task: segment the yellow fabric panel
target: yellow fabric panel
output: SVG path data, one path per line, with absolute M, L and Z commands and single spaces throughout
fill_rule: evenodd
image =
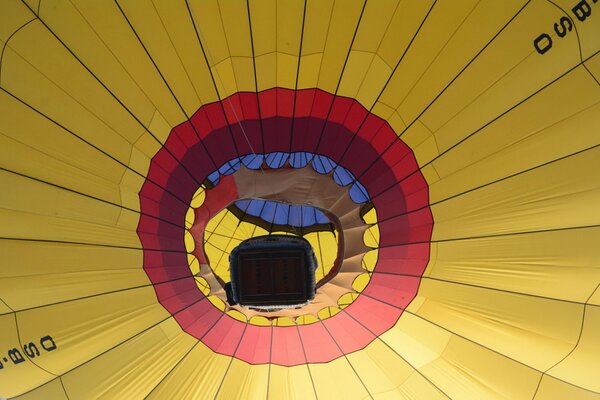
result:
M 307 365 L 302 365 L 291 367 L 285 367 L 273 364 L 270 368 L 268 391 L 268 398 L 273 399 L 316 399 L 311 379 Z
M 549 2 L 541 0 L 532 0 L 524 9 L 464 71 L 419 119 L 436 134 L 436 138 L 441 149 L 446 148 L 448 143 L 453 144 L 545 86 L 578 64 L 580 60 L 576 36 L 566 36 L 558 46 L 542 56 L 533 48 L 532 41 L 523 38 L 534 38 L 547 27 L 548 21 L 558 20 L 562 13 Z M 414 119 L 421 108 L 409 109 L 411 99 L 407 99 L 406 108 L 400 108 L 400 115 L 409 120 Z
M 111 226 L 116 224 L 118 217 L 120 213 L 132 213 L 132 211 L 124 210 L 119 206 L 107 203 L 45 183 L 17 175 L 13 173 L 0 170 L 0 181 L 2 185 L 11 189 L 0 196 L 0 208 L 60 218 Z M 130 229 L 135 230 L 137 225 L 132 225 Z
M 225 400 L 232 399 L 265 399 L 267 395 L 267 388 L 269 376 L 269 365 L 264 364 L 260 365 L 251 365 L 237 359 L 233 359 L 224 377 L 216 398 Z
M 26 340 L 32 340 L 50 335 L 58 347 L 39 358 L 38 365 L 55 374 L 62 374 L 134 336 L 151 326 L 167 318 L 169 314 L 156 300 L 156 296 L 152 287 L 133 289 L 24 311 L 17 313 L 17 318 L 20 336 Z
M 4 183 L 19 181 L 23 186 L 36 187 L 38 192 L 54 193 L 73 198 L 79 202 L 98 203 L 100 207 L 104 206 L 118 210 L 119 208 L 113 205 L 109 205 L 87 197 L 54 187 L 42 182 L 46 182 L 118 204 L 120 200 L 118 183 L 110 181 L 101 176 L 96 175 L 95 171 L 89 172 L 67 163 L 50 157 L 26 145 L 0 134 L 0 157 L 2 157 L 0 168 L 16 173 L 3 172 L 1 178 Z M 29 199 L 30 204 L 37 199 Z M 43 212 L 44 208 L 35 211 Z M 29 162 L 23 163 L 24 158 Z M 26 175 L 21 176 L 16 174 Z
M 152 116 L 154 108 L 142 89 L 136 83 L 133 76 L 128 74 L 115 55 L 115 48 L 109 49 L 107 43 L 109 36 L 101 36 L 103 24 L 90 15 L 90 7 L 107 12 L 106 4 L 101 8 L 99 3 L 95 5 L 78 2 L 72 2 L 64 0 L 55 0 L 51 2 L 44 1 L 40 8 L 40 18 L 65 44 L 81 61 L 84 65 L 91 69 L 94 73 L 143 123 L 147 124 Z M 112 25 L 113 33 L 119 30 L 116 23 Z M 107 14 L 102 16 L 106 20 Z
M 276 7 L 277 15 L 276 27 L 277 27 L 276 39 L 277 53 L 277 87 L 295 88 L 297 79 L 300 48 L 300 40 L 302 35 L 303 25 L 303 18 L 304 0 L 287 0 L 283 6 Z
M 394 68 L 407 48 L 419 26 L 434 2 L 433 0 L 426 0 L 428 1 L 410 2 L 400 1 L 395 7 L 390 23 L 386 26 L 383 39 L 378 46 L 377 52 L 388 67 Z M 360 39 L 356 44 L 360 46 Z
M 600 256 L 600 247 L 596 245 L 600 234 L 600 227 L 583 229 L 554 231 L 532 234 L 517 235 L 437 243 L 437 255 L 426 275 L 436 279 L 492 288 L 583 303 L 585 303 L 600 281 L 600 271 L 596 263 Z
M 35 18 L 35 15 L 29 10 L 27 6 L 20 1 L 14 0 L 7 0 L 0 3 L 0 42 L 3 47 L 9 39 L 17 30 L 30 21 Z
M 277 20 L 276 4 L 275 0 L 253 0 L 248 2 L 248 7 L 252 32 L 252 36 L 256 68 L 257 90 L 260 91 L 271 88 L 276 86 L 277 76 L 277 61 L 276 57 L 277 45 L 276 39 L 277 31 L 276 18 Z
M 279 87 L 294 88 L 295 86 L 298 64 L 298 57 L 278 52 L 276 56 L 277 62 L 277 81 L 276 85 Z
M 326 40 L 319 74 L 318 87 L 328 92 L 335 93 L 342 73 L 355 31 L 357 28 L 364 5 L 364 1 L 357 1 L 353 2 L 335 2 L 329 24 L 329 28 Z
M 582 389 L 547 375 L 544 375 L 534 398 L 534 400 L 560 400 L 567 399 L 590 400 L 596 400 L 600 398 L 600 394 Z
M 422 279 L 418 296 L 423 298 L 423 304 L 412 303 L 409 310 L 430 321 L 493 350 L 540 370 L 547 369 L 571 351 L 577 339 L 583 314 L 583 306 L 578 304 L 458 284 Z
M 361 399 L 368 398 L 369 395 L 355 371 L 353 371 L 352 366 L 345 357 L 342 357 L 327 363 L 321 363 L 309 364 L 311 375 L 318 398 L 329 399 L 339 398 L 340 399 Z
M 199 341 L 169 373 L 149 395 L 147 399 L 210 399 L 214 398 L 231 361 L 230 357 L 215 353 Z
M 597 290 L 595 291 L 587 302 L 589 304 L 597 306 L 600 306 L 600 291 L 599 289 L 595 289 Z
M 596 81 L 600 84 L 600 52 L 593 57 L 588 59 L 584 63 L 585 66 L 588 72 L 593 76 Z
M 534 370 L 496 353 L 458 337 L 452 337 L 441 356 L 435 361 L 421 369 L 424 375 L 445 391 L 448 396 L 453 399 L 532 399 L 541 376 L 541 372 Z
M 122 177 L 120 186 L 121 190 L 120 194 L 121 204 L 122 205 L 131 209 L 139 211 L 140 207 L 139 195 L 138 193 L 144 181 L 142 176 L 138 175 L 130 170 L 126 170 Z M 136 151 L 134 148 L 134 154 Z
M 343 96 L 355 98 L 365 107 L 370 108 L 390 74 L 393 67 L 388 65 L 375 54 L 384 36 L 399 2 L 387 1 L 366 2 L 365 8 L 347 63 L 346 68 L 342 77 L 338 93 Z M 357 96 L 359 90 L 362 86 L 369 92 L 366 97 L 364 92 Z
M 306 8 L 302 48 L 302 57 L 299 68 L 298 89 L 312 88 L 317 87 L 323 54 L 329 29 L 329 24 L 333 10 L 334 0 L 306 0 Z
M 2 65 L 2 87 L 36 109 L 113 155 L 120 160 L 127 159 L 131 144 L 143 133 L 143 128 L 64 47 L 57 39 L 53 37 L 39 21 L 35 21 L 25 27 L 14 36 L 5 50 Z
M 190 2 L 190 6 L 193 11 L 197 29 L 208 61 L 211 66 L 211 74 L 219 90 L 220 97 L 223 98 L 233 94 L 238 91 L 255 91 L 253 63 L 251 59 L 252 51 L 250 39 L 246 3 L 241 1 L 219 2 L 214 1 Z
M 135 231 L 128 230 L 100 224 L 84 222 L 76 220 L 51 217 L 27 212 L 0 209 L 0 216 L 4 222 L 0 227 L 0 235 L 5 238 L 59 241 L 115 246 L 121 246 L 139 248 L 139 240 Z
M 381 340 L 404 359 L 412 367 L 419 370 L 424 366 L 436 360 L 444 350 L 451 338 L 452 334 L 405 311 L 395 326 L 380 336 Z
M 227 4 L 221 4 L 215 0 L 208 1 L 198 1 L 190 2 L 189 4 L 195 18 L 196 27 L 200 36 L 201 41 L 211 67 L 222 62 L 232 56 L 246 56 L 250 57 L 253 53 L 247 51 L 243 43 L 249 41 L 248 35 L 244 35 L 243 14 L 246 14 L 245 5 L 239 1 L 232 1 Z M 228 11 L 239 14 L 237 16 L 229 18 L 237 18 L 237 24 L 242 23 L 242 26 L 232 26 L 227 29 L 224 28 L 224 20 L 223 15 L 227 15 Z M 228 45 L 231 41 L 231 47 Z
M 596 126 L 600 126 L 600 88 L 589 74 L 583 67 L 579 67 L 528 101 L 474 135 L 433 162 L 433 166 L 443 179 L 430 185 L 430 199 L 434 202 L 475 187 L 577 152 L 598 144 Z M 454 142 L 444 143 L 444 138 L 436 133 L 436 141 L 442 145 L 444 150 Z
M 90 67 L 96 76 L 145 124 L 149 122 L 155 110 L 158 109 L 170 126 L 175 126 L 185 118 L 181 110 L 133 32 L 115 3 L 92 2 L 79 0 L 75 1 L 62 0 L 58 3 L 42 2 L 40 9 L 40 16 L 48 25 L 69 47 L 85 65 Z M 188 41 L 196 38 L 190 23 Z M 167 135 L 168 131 L 155 133 Z M 195 48 L 193 54 L 199 54 Z M 162 141 L 165 136 L 159 136 Z
M 109 247 L 86 246 L 28 241 L 0 240 L 0 251 L 4 265 L 0 269 L 0 291 L 2 299 L 14 309 L 19 310 L 120 290 L 132 287 L 150 284 L 144 271 L 138 267 L 142 259 L 142 251 Z
M 0 300 L 0 315 L 10 313 L 13 311 L 1 297 Z M 2 286 L 4 286 L 3 284 Z M 4 294 L 3 295 L 4 297 Z
M 176 53 L 177 59 L 181 64 L 181 68 L 185 71 L 186 77 L 192 85 L 194 92 L 189 94 L 191 99 L 195 94 L 202 104 L 210 103 L 218 100 L 211 78 L 209 68 L 204 57 L 200 57 L 201 51 L 200 45 L 196 36 L 193 23 L 185 3 L 179 3 L 175 4 L 171 1 L 166 0 L 149 2 L 148 7 L 154 6 L 168 34 L 170 45 L 172 45 Z M 192 109 L 190 115 L 196 111 Z M 189 7 L 193 10 L 191 2 Z M 178 100 L 180 96 L 176 93 Z M 196 29 L 201 29 L 197 25 Z M 164 69 L 160 67 L 162 73 Z M 162 48 L 158 51 L 162 52 Z
M 436 204 L 431 207 L 436 222 L 433 234 L 433 240 L 442 240 L 543 230 L 594 225 L 600 223 L 600 214 L 593 211 L 597 206 L 600 182 L 597 175 L 600 170 L 600 148 L 593 149 L 514 177 L 479 189 L 441 203 Z
M 0 91 L 0 106 L 6 113 L 0 121 L 0 167 L 62 186 L 74 189 L 114 202 L 119 201 L 117 184 L 125 169 L 124 167 L 76 137 L 40 115 L 35 113 L 5 93 Z
M 13 399 L 18 400 L 37 400 L 41 399 L 48 400 L 69 400 L 62 386 L 61 382 L 59 378 L 57 378 L 40 387 L 33 390 L 24 394 L 13 398 Z
M 583 320 L 583 325 L 577 347 L 563 360 L 559 364 L 547 371 L 549 375 L 566 381 L 597 393 L 600 393 L 600 383 L 598 377 L 600 354 L 600 343 L 597 338 L 600 337 L 600 306 L 587 305 L 585 308 L 585 316 Z
M 0 344 L 2 351 L 2 358 L 0 361 L 3 367 L 0 371 L 0 397 L 12 397 L 44 384 L 56 376 L 38 367 L 26 354 L 21 344 L 27 344 L 32 341 L 39 348 L 40 352 L 44 351 L 39 344 L 40 337 L 32 337 L 25 335 L 18 330 L 15 319 L 15 315 L 11 313 L 0 316 Z M 16 365 L 12 360 L 17 360 Z M 22 358 L 25 361 L 19 362 Z M 5 362 L 3 358 L 8 358 Z
M 194 113 L 200 105 L 199 95 L 190 77 L 197 71 L 188 71 L 178 54 L 197 50 L 197 45 L 190 45 L 193 36 L 191 28 L 179 32 L 171 28 L 169 24 L 184 25 L 192 25 L 185 4 L 171 5 L 168 9 L 162 6 L 162 14 L 158 14 L 157 8 L 151 1 L 118 1 L 118 5 L 122 10 L 121 18 L 127 23 L 132 24 L 132 33 L 138 36 L 149 55 L 144 54 L 145 59 L 149 57 L 155 64 L 179 103 L 188 116 Z M 175 47 L 174 43 L 179 43 L 179 47 Z M 157 70 L 154 74 L 158 74 Z
M 378 393 L 373 395 L 374 400 L 395 400 L 402 396 L 401 398 L 408 400 L 419 400 L 423 399 L 432 400 L 447 400 L 450 398 L 436 387 L 421 374 L 415 371 L 410 375 L 398 390 L 394 390 L 382 393 Z
M 376 339 L 363 350 L 349 354 L 347 357 L 356 372 L 361 378 L 371 395 L 376 398 L 381 394 L 385 394 L 390 395 L 392 391 L 399 398 L 408 398 L 402 394 L 402 386 L 415 370 L 397 354 L 381 341 Z
M 444 88 L 518 10 L 526 1 L 497 2 L 468 0 L 459 2 L 445 1 L 437 2 L 417 35 L 388 85 L 380 100 L 394 109 L 399 109 L 400 113 L 407 123 L 413 121 L 416 117 Z M 402 28 L 402 36 L 401 48 L 403 53 L 430 8 L 430 4 L 419 4 L 418 8 L 405 17 L 408 25 Z M 398 49 L 388 44 L 389 58 L 397 55 Z
M 111 398 L 118 399 L 138 399 L 146 396 L 193 346 L 197 340 L 183 332 L 175 320 L 171 318 L 166 321 L 137 336 L 104 354 L 69 372 L 62 377 L 65 388 L 71 398 L 82 399 Z M 132 379 L 137 383 L 132 385 Z
M 231 56 L 236 57 L 252 57 L 252 50 L 247 5 L 245 1 L 237 0 L 238 1 L 219 2 L 218 5 L 222 23 L 223 29 L 222 35 L 226 38 L 225 46 L 214 46 L 221 43 L 217 37 L 210 38 L 206 37 L 207 44 L 211 45 L 211 55 L 213 50 L 223 52 L 228 49 Z M 219 29 L 214 26 L 207 26 L 208 29 Z M 221 57 L 214 59 L 214 61 L 220 61 Z M 207 6 L 206 1 L 201 6 Z M 202 32 L 206 35 L 204 28 Z

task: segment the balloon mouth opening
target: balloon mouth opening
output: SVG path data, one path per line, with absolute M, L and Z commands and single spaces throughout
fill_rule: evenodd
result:
M 289 159 L 277 166 L 269 165 L 252 169 L 242 164 L 232 172 L 210 177 L 193 197 L 188 215 L 188 251 L 200 262 L 189 266 L 204 294 L 218 297 L 225 308 L 239 311 L 247 317 L 260 316 L 270 319 L 286 316 L 295 318 L 304 314 L 317 315 L 319 310 L 325 307 L 337 307 L 339 298 L 346 293 L 352 292 L 356 278 L 366 272 L 361 263 L 363 256 L 372 249 L 365 244 L 363 236 L 369 227 L 364 218 L 371 204 L 360 204 L 350 193 L 350 185 L 343 186 L 335 176 L 335 165 L 325 172 L 308 163 L 295 168 Z M 273 256 L 279 250 L 274 248 L 260 255 L 264 259 L 271 259 L 262 266 L 251 266 L 255 275 L 261 267 L 263 275 L 287 268 L 288 278 L 293 275 L 294 279 L 288 283 L 290 290 L 274 290 L 275 286 L 284 284 L 271 278 L 255 283 L 255 288 L 246 288 L 254 297 L 255 301 L 241 299 L 239 276 L 237 272 L 245 270 L 243 262 L 235 259 L 236 250 L 248 240 L 269 236 L 273 239 L 278 237 L 307 242 L 306 257 L 314 257 L 314 265 L 308 269 L 293 265 L 298 259 Z M 315 283 L 305 285 L 306 290 L 293 293 L 292 286 L 308 279 Z

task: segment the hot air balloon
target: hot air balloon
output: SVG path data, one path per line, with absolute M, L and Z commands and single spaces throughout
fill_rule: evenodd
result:
M 335 1 L 331 0 L 150 0 L 1 0 L 0 11 L 0 397 L 22 399 L 600 399 L 600 5 L 594 0 Z M 259 257 L 237 257 L 260 240 L 272 242 Z M 276 294 L 279 304 L 263 304 Z M 304 297 L 287 297 L 300 288 Z M 297 253 L 284 252 L 294 243 Z

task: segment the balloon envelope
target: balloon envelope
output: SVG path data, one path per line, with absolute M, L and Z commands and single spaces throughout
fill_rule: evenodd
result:
M 196 399 L 213 398 L 591 399 L 600 397 L 600 212 L 600 4 L 590 0 L 432 1 L 132 1 L 2 0 L 0 10 L 0 397 L 25 399 L 142 398 Z M 312 243 L 318 263 L 316 300 L 304 308 L 267 313 L 227 304 L 223 288 L 228 272 L 228 254 L 243 240 L 266 232 L 303 236 Z

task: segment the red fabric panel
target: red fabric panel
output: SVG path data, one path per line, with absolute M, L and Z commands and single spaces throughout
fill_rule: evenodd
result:
M 374 299 L 368 297 L 360 294 L 359 297 L 343 311 L 349 314 L 376 335 L 380 335 L 392 327 L 396 323 L 402 312 L 401 310 Z
M 326 331 L 324 326 L 319 322 L 311 324 L 298 326 L 304 350 L 306 354 L 307 362 L 311 363 L 322 362 L 328 362 L 341 356 L 342 354 L 329 333 Z
M 233 355 L 238 344 L 241 339 L 242 335 L 247 324 L 238 321 L 226 315 L 224 315 L 203 338 L 202 341 L 213 350 L 219 353 L 227 355 Z
M 423 243 L 381 248 L 378 251 L 378 259 L 375 271 L 380 272 L 420 276 L 422 275 L 426 268 L 429 260 L 430 243 Z
M 413 300 L 417 292 L 420 281 L 420 277 L 374 273 L 368 286 L 364 289 L 364 293 L 374 298 L 403 309 L 407 307 L 409 303 Z
M 185 328 L 182 322 L 180 322 L 183 328 L 191 335 L 201 340 L 216 323 L 220 319 L 224 317 L 222 312 L 214 306 L 207 300 L 203 300 L 184 310 L 179 314 L 176 315 L 177 320 L 189 323 Z M 187 311 L 190 314 L 185 314 Z
M 193 278 L 189 276 L 189 278 L 154 285 L 155 290 L 159 301 L 171 314 L 174 314 L 185 307 L 190 305 L 204 296 L 197 287 Z
M 301 364 L 306 362 L 297 326 L 291 326 L 289 327 L 273 327 L 273 332 L 271 362 L 278 365 L 289 366 Z
M 257 326 L 248 324 L 238 348 L 235 354 L 236 357 L 251 364 L 259 364 L 268 363 L 271 350 L 271 334 L 272 328 L 269 326 Z
M 345 354 L 364 348 L 369 343 L 376 337 L 346 313 L 342 311 L 333 317 L 323 321 L 323 323 L 337 344 Z

